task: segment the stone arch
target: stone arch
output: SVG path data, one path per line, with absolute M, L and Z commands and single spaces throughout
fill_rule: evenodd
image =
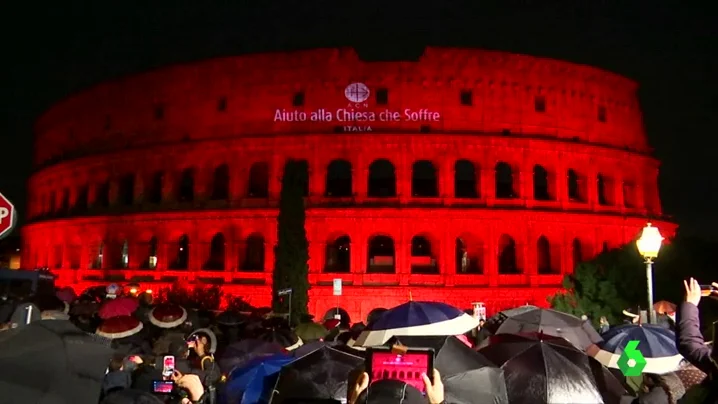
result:
M 509 234 L 502 234 L 499 239 L 498 262 L 498 270 L 499 274 L 518 274 L 522 273 L 519 250 L 518 249 L 515 240 Z
M 367 273 L 395 273 L 396 257 L 396 253 L 394 240 L 390 236 L 384 235 L 376 235 L 368 239 L 367 258 Z
M 110 204 L 110 185 L 109 181 L 103 181 L 96 187 L 95 204 L 96 206 L 102 208 L 108 208 Z M 51 195 L 52 211 L 54 211 L 55 205 L 54 197 L 54 193 Z
M 457 274 L 479 274 L 483 273 L 484 263 L 484 246 L 480 238 L 473 234 L 465 233 L 456 238 L 455 243 L 455 270 Z
M 124 175 L 119 179 L 118 194 L 119 204 L 123 206 L 129 206 L 133 205 L 135 197 L 135 186 L 136 178 L 135 174 L 129 173 Z
M 162 171 L 155 171 L 152 175 L 149 181 L 147 192 L 147 201 L 152 204 L 160 204 L 163 199 L 163 191 L 165 180 L 165 173 Z
M 495 167 L 495 194 L 497 199 L 511 199 L 516 198 L 520 195 L 517 190 L 517 185 L 514 176 L 514 171 L 511 165 L 507 162 L 499 161 Z
M 371 163 L 368 170 L 367 187 L 367 192 L 369 197 L 396 197 L 396 171 L 394 166 L 389 160 L 383 159 L 378 159 Z
M 159 244 L 157 237 L 153 235 L 147 240 L 146 245 L 146 253 L 140 266 L 144 269 L 155 269 L 157 265 L 157 260 Z
M 596 182 L 598 203 L 599 205 L 608 206 L 615 204 L 614 193 L 614 183 L 612 179 L 606 175 L 600 173 L 597 175 Z
M 411 240 L 410 263 L 412 273 L 423 274 L 438 274 L 439 270 L 437 263 L 438 261 L 436 251 L 438 248 L 438 243 L 434 243 L 435 239 L 428 234 L 424 233 L 415 235 Z
M 411 191 L 413 197 L 424 198 L 439 197 L 437 170 L 433 162 L 426 160 L 419 160 L 412 163 Z
M 226 246 L 226 240 L 224 234 L 218 231 L 212 238 L 209 245 L 208 257 L 203 269 L 212 270 L 225 270 Z
M 456 161 L 454 167 L 454 190 L 456 198 L 479 198 L 479 182 L 477 172 L 476 165 L 468 160 L 462 159 Z
M 267 198 L 269 195 L 269 164 L 265 162 L 256 162 L 251 165 L 249 172 L 247 196 L 251 198 Z
M 181 173 L 177 187 L 177 200 L 180 202 L 193 202 L 195 195 L 195 170 L 192 168 L 185 168 Z
M 327 241 L 325 255 L 325 272 L 330 273 L 351 273 L 351 238 L 347 235 L 343 234 L 338 236 L 333 236 Z
M 551 250 L 551 245 L 547 237 L 542 234 L 537 240 L 536 248 L 537 268 L 539 274 L 549 274 L 553 272 L 553 266 Z
M 265 268 L 266 245 L 264 236 L 261 233 L 255 232 L 249 235 L 245 240 L 244 259 L 241 267 L 243 271 L 254 272 L 263 272 Z
M 325 190 L 325 196 L 330 197 L 350 197 L 353 195 L 352 172 L 352 166 L 349 161 L 342 159 L 335 159 L 330 162 L 327 167 Z
M 580 263 L 584 261 L 585 257 L 584 255 L 583 246 L 581 242 L 578 238 L 574 238 L 571 243 L 572 253 L 572 265 L 574 270 Z
M 175 248 L 173 261 L 170 267 L 172 269 L 185 270 L 189 268 L 190 262 L 189 258 L 190 256 L 190 240 L 187 234 L 180 236 L 176 243 Z
M 230 195 L 229 189 L 230 185 L 230 172 L 228 164 L 221 164 L 215 168 L 213 173 L 212 180 L 212 190 L 211 199 L 217 201 L 225 201 L 229 199 Z
M 347 327 L 351 325 L 351 319 L 347 311 L 340 307 L 334 307 L 327 310 L 323 316 L 323 320 L 325 321 L 334 319 L 337 314 L 340 318 L 341 325 Z
M 552 200 L 550 182 L 550 176 L 548 170 L 540 164 L 536 164 L 533 168 L 533 196 L 534 200 L 541 201 L 547 201 Z
M 567 183 L 568 195 L 569 201 L 574 202 L 586 202 L 586 195 L 585 191 L 582 186 L 582 180 L 579 174 L 573 169 L 569 169 L 567 172 Z

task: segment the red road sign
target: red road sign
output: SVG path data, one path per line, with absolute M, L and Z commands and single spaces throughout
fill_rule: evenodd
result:
M 17 219 L 17 213 L 13 204 L 0 192 L 0 239 L 1 239 L 9 235 L 13 229 L 16 223 Z

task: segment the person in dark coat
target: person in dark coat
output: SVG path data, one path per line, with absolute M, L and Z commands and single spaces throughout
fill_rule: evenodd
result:
M 676 343 L 679 353 L 684 356 L 687 361 L 708 375 L 705 386 L 709 386 L 712 399 L 718 401 L 718 383 L 716 383 L 718 375 L 718 349 L 706 345 L 701 333 L 700 328 L 699 312 L 698 305 L 701 299 L 701 289 L 699 283 L 692 278 L 688 281 L 684 281 L 686 296 L 684 301 L 679 308 L 676 327 Z M 718 283 L 713 283 L 713 286 L 718 290 Z

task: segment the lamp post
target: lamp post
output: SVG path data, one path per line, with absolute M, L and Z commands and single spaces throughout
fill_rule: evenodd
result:
M 662 242 L 664 239 L 661 235 L 658 228 L 652 226 L 650 222 L 643 228 L 640 238 L 636 241 L 636 245 L 639 252 L 645 260 L 647 280 L 648 302 L 649 323 L 654 324 L 655 322 L 655 317 L 653 307 L 653 284 L 652 269 L 653 261 L 658 255 Z

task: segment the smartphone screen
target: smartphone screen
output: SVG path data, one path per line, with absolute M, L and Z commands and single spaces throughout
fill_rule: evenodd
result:
M 159 380 L 155 380 L 154 382 L 153 380 L 153 391 L 154 393 L 163 394 L 169 394 L 173 391 L 174 387 L 174 382 L 170 381 Z
M 164 356 L 163 361 L 163 366 L 162 375 L 164 378 L 168 378 L 172 376 L 174 372 L 175 368 L 175 357 L 173 356 Z
M 433 353 L 430 351 L 410 351 L 403 353 L 395 353 L 388 351 L 371 351 L 371 377 L 372 381 L 387 379 L 400 380 L 416 388 L 423 393 L 425 393 L 425 386 L 422 378 L 422 374 L 431 375 L 433 371 L 432 366 Z

